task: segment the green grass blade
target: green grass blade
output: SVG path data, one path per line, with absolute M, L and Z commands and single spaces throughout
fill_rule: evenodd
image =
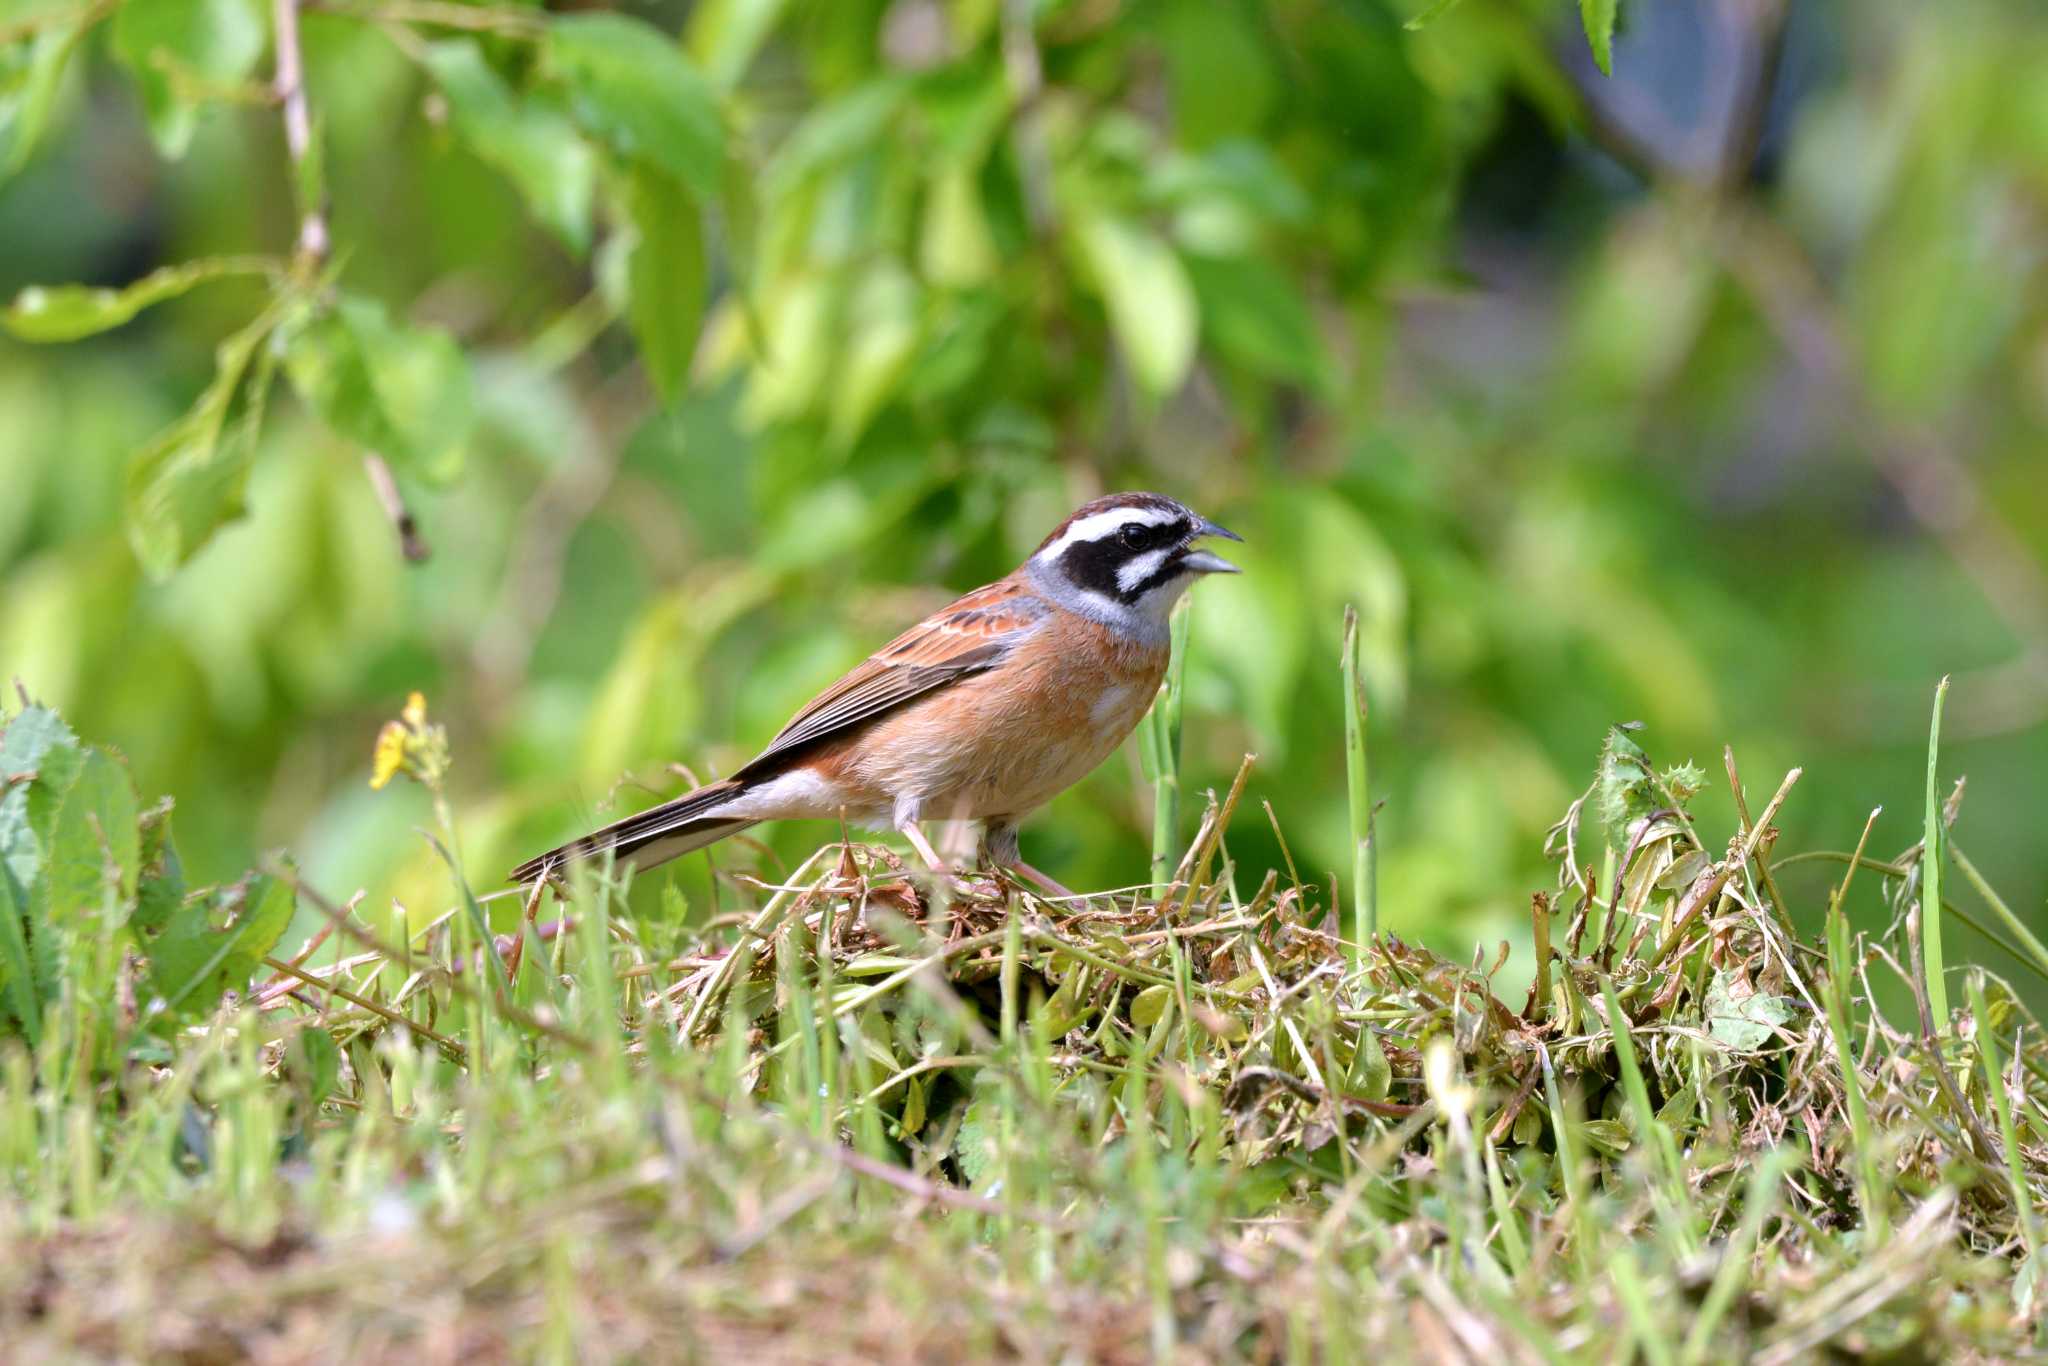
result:
M 2021 1239 L 2035 1265 L 2039 1265 L 2040 1249 L 2039 1235 L 2033 1214 L 2033 1207 L 2012 1108 L 2004 1083 L 1998 1048 L 1980 971 L 1970 973 L 1967 986 L 1975 1027 L 1975 1037 L 1986 1089 L 1998 1122 L 2007 1178 Z
M 1170 879 L 1179 859 L 1178 836 L 1182 792 L 1180 774 L 1181 761 L 1184 676 L 1192 616 L 1185 598 L 1170 618 L 1171 656 L 1159 695 L 1145 723 L 1140 747 L 1154 787 L 1154 811 L 1151 868 L 1152 884 L 1163 889 Z
M 1367 707 L 1359 671 L 1358 619 L 1355 607 L 1346 607 L 1341 665 L 1345 698 L 1344 721 L 1349 829 L 1352 848 L 1352 935 L 1354 954 L 1362 958 L 1378 926 L 1366 727 Z
M 1705 1360 L 1714 1332 L 1749 1276 L 1751 1256 L 1765 1224 L 1775 1214 L 1782 1195 L 1784 1180 L 1796 1164 L 1796 1152 L 1786 1145 L 1767 1150 L 1755 1164 L 1742 1200 L 1742 1221 L 1722 1252 L 1721 1262 L 1685 1341 L 1682 1360 L 1688 1364 Z
M 1942 709 L 1950 682 L 1945 676 L 1937 686 L 1932 712 L 1925 791 L 1925 829 L 1921 859 L 1922 878 L 1921 891 L 1923 955 L 1923 972 L 1937 1040 L 1949 1027 L 1950 1012 L 1946 992 L 1942 932 L 1941 874 L 1946 842 L 1938 780 L 1938 765 Z

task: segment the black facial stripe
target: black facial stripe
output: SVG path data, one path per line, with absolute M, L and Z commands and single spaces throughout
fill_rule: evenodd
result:
M 1181 518 L 1162 524 L 1125 524 L 1094 540 L 1073 543 L 1064 551 L 1057 564 L 1061 573 L 1078 587 L 1126 603 L 1134 603 L 1177 573 L 1184 548 L 1179 545 L 1193 529 L 1187 520 Z M 1138 557 L 1155 553 L 1167 546 L 1176 547 L 1163 557 L 1159 566 L 1142 581 L 1125 590 L 1118 582 L 1118 571 Z M 1145 533 L 1135 545 L 1124 545 L 1124 534 L 1135 525 Z
M 1117 596 L 1125 602 L 1134 603 L 1143 598 L 1145 594 L 1165 583 L 1180 573 L 1186 547 L 1177 547 L 1163 558 L 1158 569 L 1129 589 L 1116 589 Z

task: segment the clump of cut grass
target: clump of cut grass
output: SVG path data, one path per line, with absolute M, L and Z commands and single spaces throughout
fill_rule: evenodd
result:
M 79 1013 L 50 1010 L 41 1039 L 0 1042 L 0 1332 L 29 1355 L 481 1359 L 507 1356 L 948 1359 L 975 1357 L 1614 1360 L 2005 1357 L 2040 1346 L 2038 1203 L 2048 1188 L 2048 1049 L 2018 996 L 1978 974 L 1943 1052 L 1928 1017 L 1896 1022 L 1876 1006 L 1873 976 L 1927 990 L 1903 934 L 1854 934 L 1847 896 L 1881 891 L 1903 927 L 1926 887 L 1913 856 L 1776 852 L 1773 819 L 1794 790 L 1795 769 L 1753 821 L 1731 757 L 1739 827 L 1704 834 L 1689 813 L 1699 770 L 1661 769 L 1626 735 L 1555 831 L 1557 885 L 1534 898 L 1538 968 L 1523 1000 L 1502 999 L 1504 954 L 1459 960 L 1386 934 L 1345 938 L 1308 887 L 1234 865 L 1226 844 L 1255 772 L 1249 759 L 1154 883 L 1062 905 L 995 878 L 941 896 L 886 847 L 834 842 L 776 884 L 734 875 L 748 908 L 688 928 L 650 914 L 606 871 L 534 895 L 494 926 L 455 872 L 455 909 L 401 944 L 281 868 L 274 874 L 327 914 L 331 957 L 268 958 L 267 978 L 108 1074 L 80 1070 Z M 1780 873 L 1819 857 L 1844 863 L 1819 945 L 1799 939 Z

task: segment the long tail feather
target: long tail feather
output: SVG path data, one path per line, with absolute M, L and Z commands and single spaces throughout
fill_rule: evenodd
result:
M 510 879 L 521 884 L 551 875 L 576 860 L 598 856 L 610 851 L 617 860 L 644 870 L 710 844 L 757 823 L 755 819 L 717 816 L 717 809 L 743 792 L 745 784 L 730 780 L 702 787 L 662 804 L 627 817 L 527 861 L 512 870 Z

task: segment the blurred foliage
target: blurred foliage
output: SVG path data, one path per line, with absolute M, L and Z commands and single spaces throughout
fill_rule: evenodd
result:
M 142 790 L 174 792 L 188 864 L 217 879 L 288 843 L 315 883 L 432 913 L 451 901 L 446 868 L 408 830 L 429 817 L 424 793 L 368 790 L 372 738 L 414 688 L 450 727 L 463 859 L 475 877 L 613 811 L 739 763 L 815 688 L 946 595 L 1004 573 L 1078 500 L 1109 487 L 1161 487 L 1246 534 L 1245 574 L 1195 594 L 1184 785 L 1221 784 L 1248 749 L 1304 876 L 1349 867 L 1339 659 L 1344 606 L 1359 607 L 1385 926 L 1456 947 L 1526 931 L 1544 832 L 1613 722 L 1643 719 L 1658 753 L 1701 763 L 1704 806 L 1731 809 L 1716 750 L 1732 740 L 1755 807 L 1792 763 L 1808 772 L 1781 821 L 1806 845 L 1851 844 L 1873 799 L 1890 801 L 1871 848 L 1910 845 L 1927 695 L 1952 670 L 1949 760 L 1972 779 L 1961 836 L 2018 906 L 2048 895 L 2038 816 L 2048 718 L 2048 297 L 2048 15 L 2031 3 L 1667 3 L 1315 0 L 715 0 L 616 13 L 405 0 L 332 0 L 301 16 L 308 140 L 289 145 L 274 92 L 277 11 L 251 0 L 0 1 L 0 544 L 0 671 L 126 753 Z M 1143 878 L 1151 799 L 1133 746 L 1026 830 L 1029 856 L 1071 884 L 1123 885 Z M 432 556 L 407 564 L 366 465 L 392 471 Z M 1253 868 L 1282 861 L 1271 832 L 1241 820 L 1230 853 Z M 785 865 L 826 831 L 771 826 L 763 838 Z M 693 903 L 717 896 L 696 859 L 676 874 Z

